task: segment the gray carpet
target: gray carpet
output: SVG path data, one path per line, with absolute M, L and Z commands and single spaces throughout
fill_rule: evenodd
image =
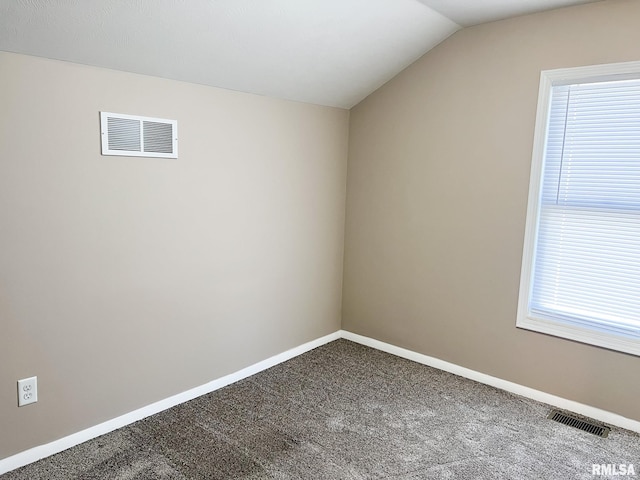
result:
M 592 464 L 633 464 L 640 470 L 640 435 L 614 427 L 606 440 L 546 419 L 548 406 L 341 339 L 242 381 L 0 477 L 4 480 L 71 479 L 378 479 L 583 479 L 604 478 L 591 475 Z

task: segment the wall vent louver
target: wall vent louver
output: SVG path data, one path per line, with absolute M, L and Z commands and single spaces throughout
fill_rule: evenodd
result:
M 177 121 L 164 119 L 104 112 L 100 113 L 102 155 L 133 156 L 171 158 L 178 158 Z

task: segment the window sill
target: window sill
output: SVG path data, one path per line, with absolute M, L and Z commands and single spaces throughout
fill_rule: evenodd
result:
M 640 337 L 616 335 L 549 319 L 527 317 L 518 318 L 516 326 L 523 329 L 546 334 L 558 337 L 625 353 L 640 356 Z

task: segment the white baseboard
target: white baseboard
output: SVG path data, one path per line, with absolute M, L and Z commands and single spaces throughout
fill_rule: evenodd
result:
M 28 464 L 57 453 L 145 418 L 205 394 L 209 393 L 279 364 L 320 346 L 340 338 L 340 331 L 338 331 L 289 350 L 238 371 L 189 390 L 164 399 L 108 421 L 46 444 L 32 448 L 1 460 L 0 461 L 0 475 Z
M 623 417 L 617 414 L 586 405 L 491 376 L 435 358 L 344 330 L 340 330 L 287 351 L 208 383 L 154 403 L 108 421 L 46 444 L 38 446 L 0 460 L 0 475 L 28 464 L 57 453 L 185 402 L 214 391 L 286 361 L 329 342 L 342 338 L 445 371 L 566 410 L 581 414 L 605 423 L 640 433 L 640 422 Z
M 560 397 L 463 367 L 435 358 L 357 334 L 342 330 L 339 334 L 342 338 L 429 366 L 519 395 L 554 406 L 561 409 L 577 413 L 605 423 L 640 433 L 640 422 L 594 407 Z

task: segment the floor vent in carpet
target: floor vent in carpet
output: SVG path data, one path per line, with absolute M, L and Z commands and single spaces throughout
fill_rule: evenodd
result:
M 548 416 L 549 419 L 584 431 L 598 436 L 603 438 L 607 437 L 611 429 L 608 427 L 584 420 L 556 409 L 553 409 Z

